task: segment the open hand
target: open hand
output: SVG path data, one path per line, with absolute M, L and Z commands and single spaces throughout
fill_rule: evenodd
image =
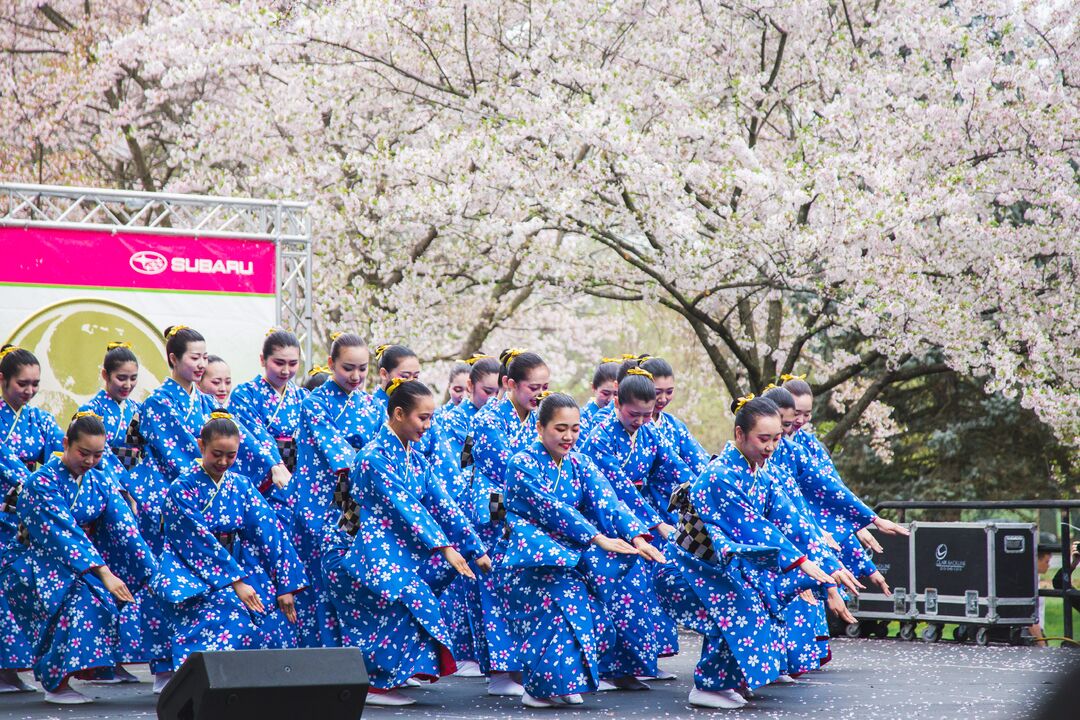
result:
M 639 554 L 647 560 L 665 565 L 666 561 L 665 556 L 642 536 L 634 537 L 633 544 Z
M 633 546 L 620 538 L 613 538 L 600 534 L 592 537 L 592 543 L 604 551 L 625 554 L 638 554 L 638 550 Z
M 277 597 L 277 605 L 288 621 L 293 624 L 297 624 L 297 618 L 295 606 L 295 598 L 293 593 L 287 593 Z
M 457 550 L 450 546 L 446 546 L 441 550 L 444 557 L 451 566 L 460 574 L 470 579 L 475 579 L 475 575 L 462 555 Z
M 241 601 L 249 610 L 260 613 L 265 613 L 265 608 L 261 600 L 253 587 L 241 580 L 238 580 L 232 583 L 232 587 Z

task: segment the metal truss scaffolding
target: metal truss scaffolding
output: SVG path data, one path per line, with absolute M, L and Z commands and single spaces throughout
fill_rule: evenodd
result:
M 300 341 L 308 362 L 312 362 L 313 319 L 312 302 L 312 255 L 310 219 L 306 211 L 307 203 L 99 189 L 11 183 L 0 183 L 0 226 L 118 231 L 153 234 L 274 241 L 276 248 L 276 324 L 293 331 Z

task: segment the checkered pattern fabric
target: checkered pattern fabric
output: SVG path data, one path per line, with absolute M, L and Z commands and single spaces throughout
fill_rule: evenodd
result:
M 283 462 L 290 473 L 294 473 L 296 465 L 298 452 L 295 439 L 291 437 L 278 437 L 276 440 L 278 450 Z
M 689 497 L 689 483 L 684 483 L 676 488 L 672 494 L 668 508 L 669 512 L 678 512 L 679 520 L 673 539 L 675 543 L 691 554 L 707 562 L 717 563 L 717 555 L 713 547 L 712 541 L 705 527 L 704 523 L 698 515 Z
M 347 473 L 340 473 L 334 491 L 333 502 L 343 511 L 338 523 L 338 527 L 353 535 L 358 531 L 360 521 L 358 505 L 351 496 L 349 489 L 349 479 Z
M 489 508 L 491 519 L 493 523 L 502 523 L 506 518 L 507 512 L 505 507 L 503 493 L 497 492 L 491 492 L 489 499 Z

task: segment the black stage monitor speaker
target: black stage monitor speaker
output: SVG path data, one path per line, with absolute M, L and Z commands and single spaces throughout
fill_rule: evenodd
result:
M 302 718 L 317 718 L 321 720 L 357 720 L 361 716 L 368 688 L 368 680 L 361 651 L 357 648 L 320 648 L 315 649 L 261 650 L 193 653 L 180 668 L 161 694 L 157 706 L 158 720 L 298 720 Z

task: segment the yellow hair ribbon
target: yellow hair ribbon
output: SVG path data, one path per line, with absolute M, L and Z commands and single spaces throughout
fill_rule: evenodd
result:
M 780 389 L 778 388 L 780 387 L 773 383 L 769 383 L 762 391 L 763 394 L 773 389 Z
M 187 329 L 192 329 L 185 325 L 173 325 L 169 330 L 165 337 L 166 341 L 170 339 L 180 331 Z
M 307 376 L 311 377 L 321 373 L 332 374 L 332 371 L 328 367 L 316 365 L 307 372 Z
M 132 346 L 130 342 L 122 341 L 114 341 L 108 343 L 106 348 L 107 352 L 110 351 L 121 348 L 132 349 Z
M 388 397 L 394 393 L 400 386 L 407 382 L 411 381 L 403 378 L 394 378 L 389 384 L 386 389 L 386 393 Z
M 738 398 L 736 402 L 735 411 L 736 413 L 741 410 L 744 406 L 756 397 L 753 393 Z
M 210 417 L 211 420 L 220 419 L 224 419 L 233 421 L 235 425 L 235 421 L 232 415 L 225 411 L 220 410 L 211 412 Z
M 553 394 L 553 391 L 549 390 L 545 390 L 538 394 L 536 398 L 538 403 Z
M 601 364 L 616 363 L 620 363 L 625 360 L 622 358 L 617 358 L 603 357 L 600 362 Z
M 12 345 L 0 351 L 0 359 L 5 357 L 12 352 L 20 349 L 17 345 Z
M 270 327 L 266 332 L 264 336 L 264 337 L 268 337 L 276 332 L 278 332 L 280 329 L 276 327 Z
M 622 360 L 620 361 L 635 360 L 639 357 L 633 354 L 624 353 L 623 355 L 622 353 Z
M 654 357 L 649 355 L 645 355 L 638 358 L 637 357 L 638 364 L 639 366 L 652 359 Z
M 461 361 L 471 366 L 480 360 L 485 359 L 495 359 L 491 356 L 480 353 L 475 353 L 467 359 Z
M 780 375 L 780 381 L 783 383 L 793 380 L 805 380 L 807 376 L 805 373 L 800 375 L 784 374 Z
M 516 348 L 512 348 L 507 355 L 507 361 L 511 360 L 527 352 L 527 350 Z
M 339 331 L 330 334 L 330 338 L 331 342 L 334 342 L 344 334 L 343 332 Z
M 375 347 L 375 356 L 376 360 L 379 360 L 385 351 L 391 347 L 391 344 L 383 344 Z
M 651 380 L 653 380 L 653 374 L 646 370 L 636 367 L 627 370 L 627 375 L 638 375 L 646 377 Z
M 99 415 L 91 411 L 80 411 L 75 413 L 72 419 L 73 422 L 81 418 L 88 417 L 94 418 L 99 420 L 103 420 L 102 416 Z

